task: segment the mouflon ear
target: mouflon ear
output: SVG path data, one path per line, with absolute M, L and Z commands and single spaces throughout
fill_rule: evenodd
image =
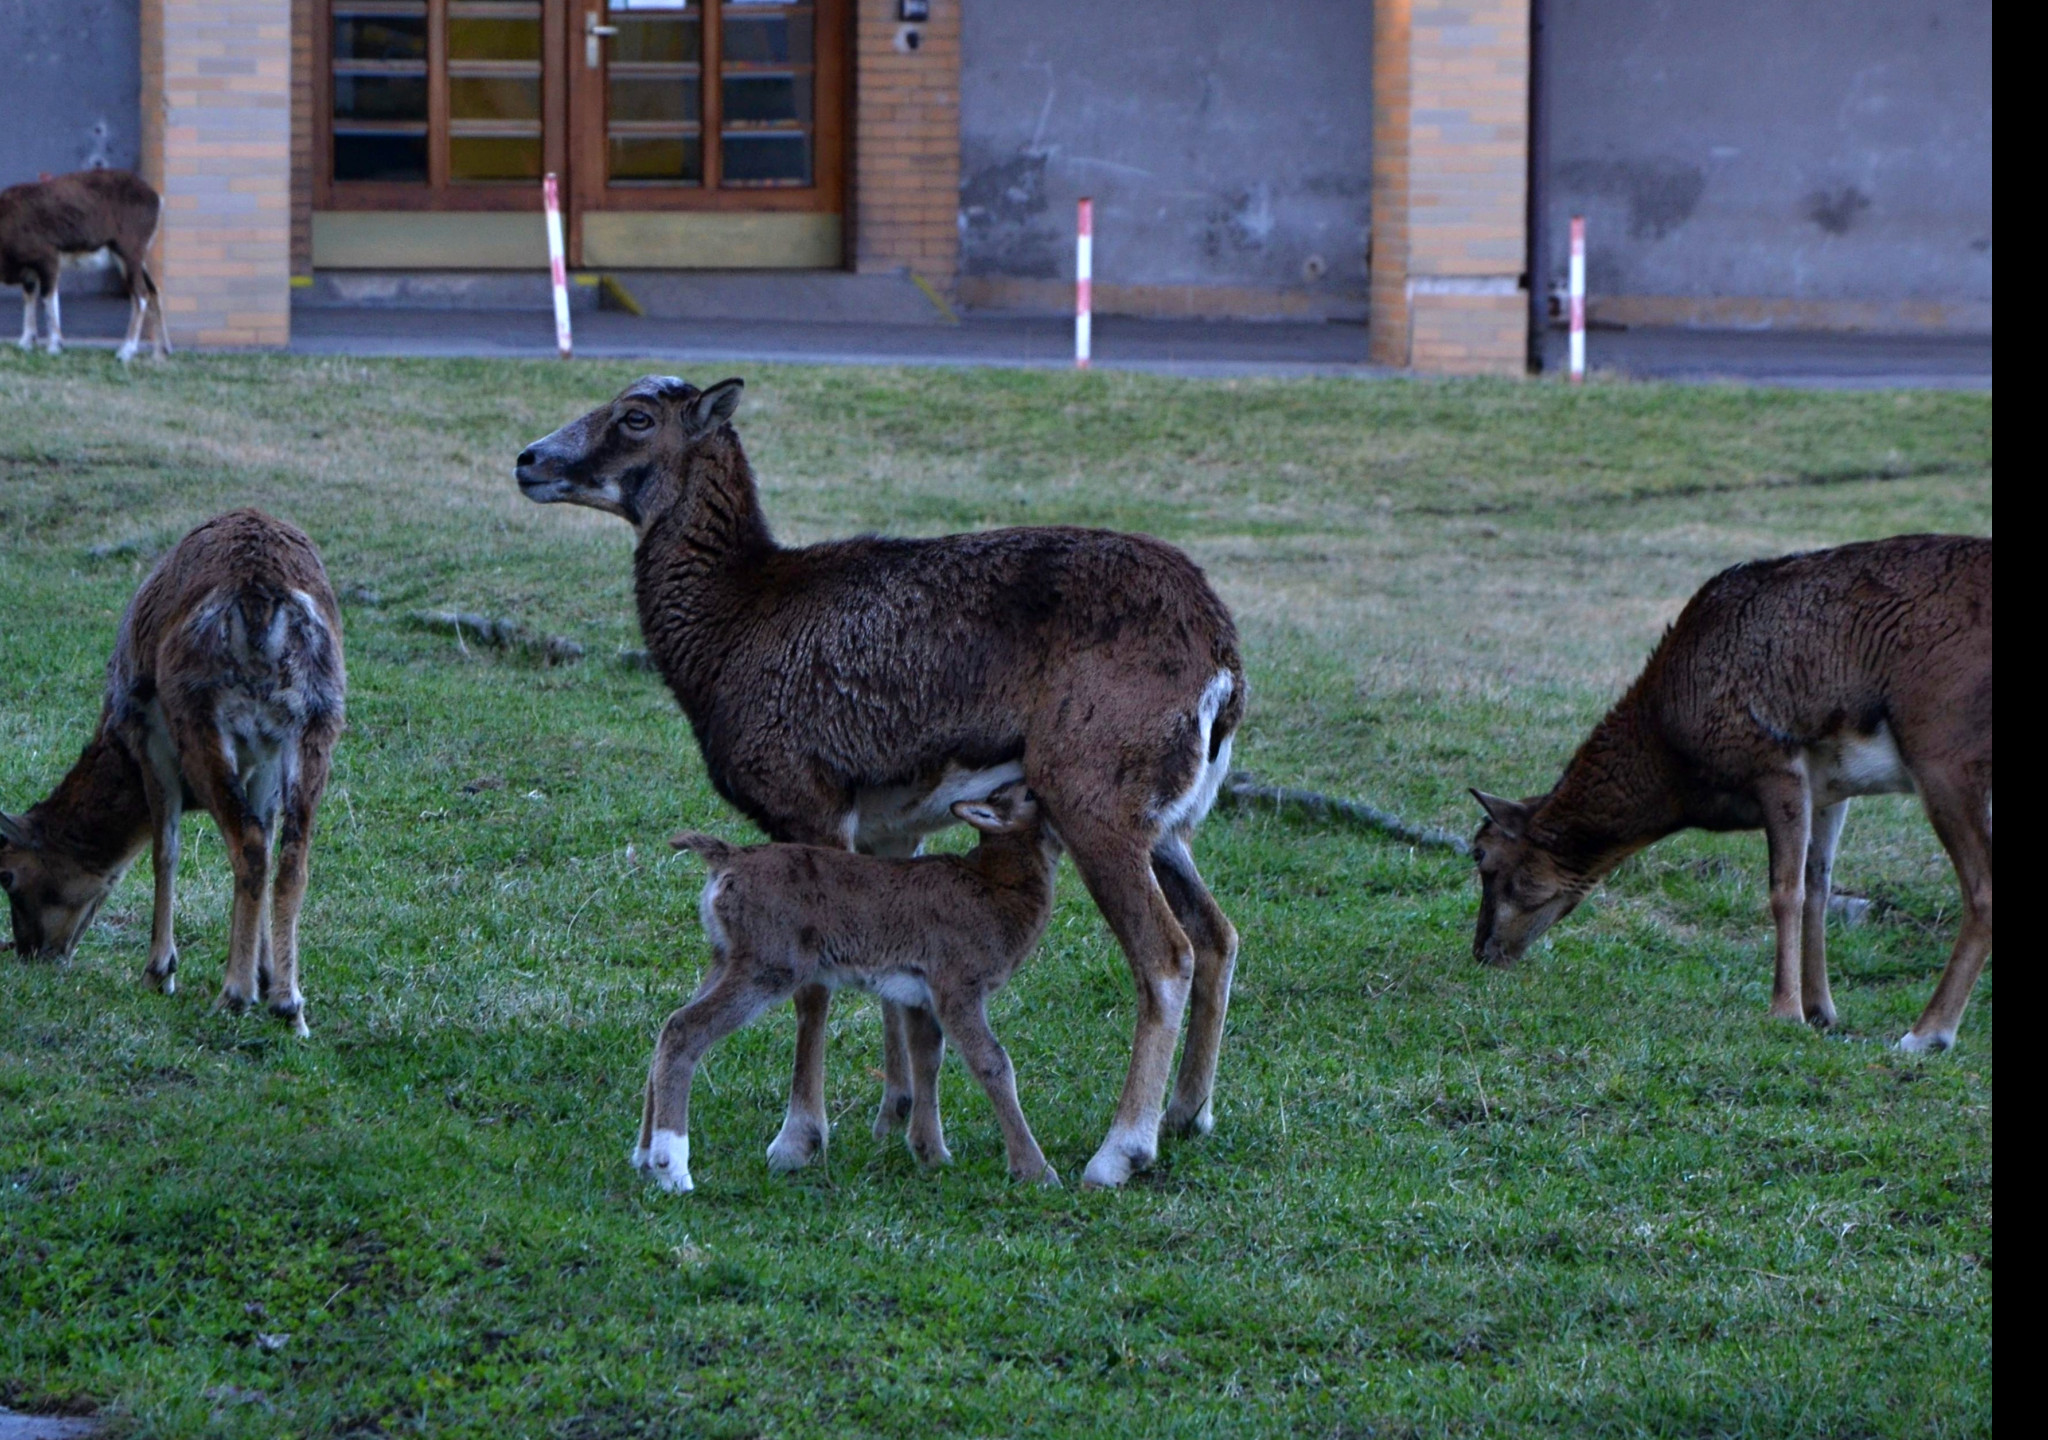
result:
M 704 390 L 697 400 L 692 413 L 693 429 L 710 430 L 730 420 L 738 405 L 744 385 L 743 379 L 733 377 L 719 382 Z
M 0 812 L 0 840 L 25 848 L 31 848 L 31 840 L 26 823 L 23 819 L 8 815 L 4 812 Z
M 999 805 L 992 800 L 960 801 L 950 807 L 954 816 L 985 834 L 1000 834 L 1019 828 L 1019 823 L 1013 818 L 1007 805 Z
M 1529 816 L 1528 807 L 1521 803 L 1472 789 L 1470 792 L 1488 816 L 1509 838 L 1522 838 Z

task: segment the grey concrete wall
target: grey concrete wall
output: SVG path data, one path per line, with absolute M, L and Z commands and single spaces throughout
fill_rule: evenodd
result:
M 139 0 L 0 0 L 0 187 L 35 179 L 40 172 L 61 173 L 93 167 L 136 168 L 140 146 Z
M 1988 328 L 1992 281 L 1991 0 L 1716 0 L 1548 0 L 1550 187 L 1547 206 L 1554 286 L 1563 285 L 1568 217 L 1588 216 L 1589 293 L 1681 297 L 1783 297 L 1815 304 L 1786 314 L 1825 315 L 1828 302 L 1866 302 L 1947 314 L 1962 328 Z
M 961 220 L 964 276 L 1029 280 L 1071 279 L 1075 200 L 1089 194 L 1096 200 L 1095 275 L 1099 286 L 1209 286 L 1296 291 L 1339 309 L 1363 307 L 1371 164 L 1371 6 L 1364 0 L 1134 0 L 1108 5 L 1091 0 L 960 0 L 963 6 Z

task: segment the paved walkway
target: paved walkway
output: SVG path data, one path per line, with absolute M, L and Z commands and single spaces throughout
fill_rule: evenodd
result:
M 1714 330 L 1636 329 L 1624 331 L 1594 331 L 1588 334 L 1588 364 L 1641 378 L 1695 382 L 1730 380 L 1780 387 L 1831 389 L 1877 389 L 1881 388 L 1990 390 L 1992 386 L 1992 342 L 1990 337 Z M 1546 369 L 1562 370 L 1566 362 L 1567 336 L 1554 331 L 1546 345 Z
M 974 317 L 960 324 L 873 324 L 640 319 L 615 310 L 575 316 L 575 354 L 595 358 L 647 357 L 695 365 L 727 362 L 1057 368 L 1073 364 L 1073 322 L 1056 318 Z M 1365 327 L 1316 323 L 1211 324 L 1102 317 L 1095 322 L 1095 358 L 1100 367 L 1189 375 L 1290 375 L 1367 373 Z M 491 311 L 447 312 L 312 308 L 295 311 L 293 350 L 313 354 L 552 355 L 555 351 L 551 316 L 545 312 Z
M 681 366 L 783 363 L 1059 368 L 1072 364 L 1072 324 L 1062 317 L 971 316 L 959 325 L 643 319 L 613 310 L 576 315 L 576 354 L 588 358 L 640 358 Z M 1588 336 L 1591 367 L 1640 378 L 1836 389 L 1897 388 L 1992 389 L 1991 338 L 1663 329 L 1595 332 Z M 1368 365 L 1366 327 L 1343 323 L 1232 323 L 1099 317 L 1095 323 L 1095 364 L 1100 368 L 1198 376 L 1309 375 L 1388 377 L 1400 373 Z M 548 357 L 554 353 L 551 315 L 547 311 L 300 306 L 294 310 L 293 352 L 318 355 Z M 126 319 L 122 301 L 83 296 L 64 307 L 72 341 L 119 338 Z M 1563 366 L 1564 336 L 1555 332 L 1548 347 L 1552 370 Z

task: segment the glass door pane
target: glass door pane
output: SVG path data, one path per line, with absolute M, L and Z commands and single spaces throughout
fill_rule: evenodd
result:
M 381 181 L 424 184 L 428 178 L 428 17 L 426 0 L 336 0 L 332 7 L 332 178 L 336 181 Z
M 452 182 L 537 180 L 542 172 L 542 8 L 540 0 L 450 0 L 447 17 L 449 177 Z
M 610 0 L 607 22 L 619 32 L 609 40 L 605 101 L 608 181 L 614 185 L 699 185 L 703 184 L 702 105 L 703 28 L 699 10 L 675 2 L 654 5 L 647 0 Z
M 813 184 L 815 20 L 811 4 L 786 4 L 779 0 L 725 0 L 721 7 L 720 105 L 720 177 L 724 188 L 801 187 Z

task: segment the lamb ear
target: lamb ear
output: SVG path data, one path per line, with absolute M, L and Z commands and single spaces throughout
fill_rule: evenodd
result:
M 959 819 L 985 833 L 998 833 L 1012 828 L 1010 817 L 985 801 L 960 801 L 951 806 L 951 812 Z
M 1469 791 L 1491 820 L 1511 838 L 1521 838 L 1529 816 L 1528 808 L 1520 803 L 1473 789 Z
M 728 421 L 736 410 L 744 385 L 742 378 L 734 377 L 719 382 L 709 387 L 699 397 L 692 412 L 693 426 L 699 430 L 710 430 Z

